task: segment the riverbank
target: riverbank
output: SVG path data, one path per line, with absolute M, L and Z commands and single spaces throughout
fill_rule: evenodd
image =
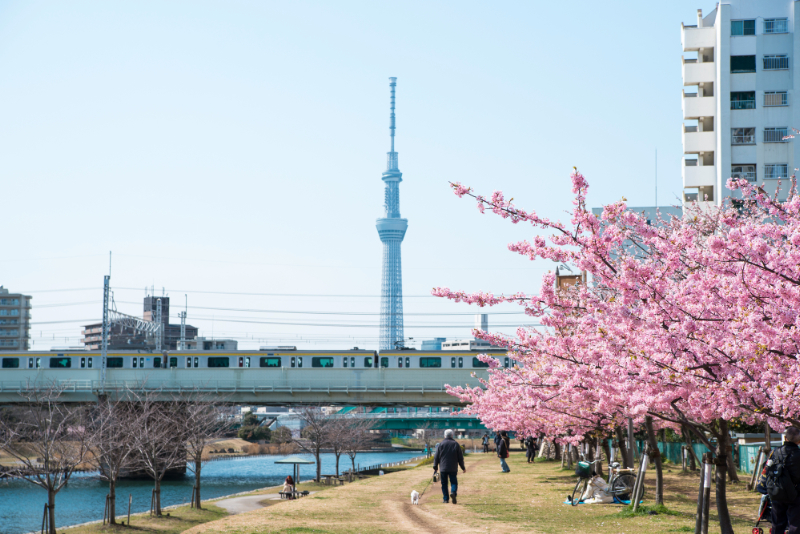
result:
M 279 501 L 279 505 L 220 519 L 193 527 L 184 534 L 209 534 L 223 532 L 246 534 L 285 532 L 366 533 L 406 532 L 410 533 L 452 531 L 471 533 L 533 533 L 559 534 L 565 532 L 596 534 L 600 532 L 662 534 L 694 531 L 698 476 L 683 475 L 675 468 L 665 471 L 665 491 L 667 514 L 630 516 L 621 505 L 581 505 L 575 508 L 562 503 L 575 484 L 575 475 L 553 462 L 526 464 L 524 454 L 514 452 L 510 459 L 511 473 L 502 474 L 494 454 L 467 455 L 467 474 L 459 473 L 458 505 L 443 504 L 440 485 L 430 483 L 431 466 L 400 470 L 385 476 L 369 478 L 296 501 Z M 744 483 L 729 486 L 728 498 L 736 534 L 750 533 L 759 495 L 746 491 Z M 655 481 L 649 472 L 645 504 L 651 504 Z M 410 505 L 411 489 L 424 493 L 419 506 Z M 713 507 L 710 532 L 720 531 Z

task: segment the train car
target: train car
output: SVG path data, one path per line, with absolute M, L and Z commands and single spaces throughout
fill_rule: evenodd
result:
M 505 350 L 499 349 L 486 350 L 459 351 L 453 350 L 426 351 L 408 350 L 382 350 L 379 354 L 379 366 L 383 368 L 421 368 L 433 370 L 438 369 L 479 369 L 488 368 L 488 365 L 477 358 L 481 353 L 500 359 L 501 366 L 508 367 L 515 365 L 516 361 L 510 359 Z
M 165 351 L 161 353 L 137 351 L 108 351 L 106 369 L 127 369 L 142 370 L 175 368 L 190 369 L 236 368 L 243 369 L 259 368 L 274 369 L 288 368 L 307 369 L 369 369 L 373 368 L 394 369 L 482 369 L 490 366 L 478 359 L 478 355 L 485 354 L 499 359 L 502 367 L 512 367 L 518 362 L 509 358 L 506 351 L 499 349 L 475 351 L 440 351 L 386 350 L 378 352 L 369 350 L 324 351 L 281 349 L 273 350 L 237 351 Z M 101 355 L 99 351 L 50 351 L 0 352 L 0 367 L 3 371 L 45 369 L 99 369 L 101 365 Z
M 326 351 L 270 350 L 266 351 L 165 351 L 161 353 L 137 351 L 108 351 L 106 365 L 107 369 L 147 369 L 182 368 L 189 369 L 234 368 L 372 368 L 377 365 L 377 352 L 368 350 Z M 0 352 L 0 369 L 6 371 L 40 369 L 98 369 L 101 365 L 101 355 L 99 351 L 29 351 L 25 352 Z

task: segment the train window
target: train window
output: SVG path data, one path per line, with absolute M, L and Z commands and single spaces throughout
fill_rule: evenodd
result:
M 398 367 L 401 368 L 403 367 L 403 359 L 402 357 L 398 357 Z
M 389 358 L 387 357 L 381 357 L 380 360 L 380 366 L 386 368 L 390 367 L 389 366 Z
M 350 363 L 351 367 L 355 367 L 355 357 L 351 357 L 350 359 Z M 346 358 L 345 359 L 346 361 Z
M 140 357 L 139 360 L 139 366 L 140 368 L 144 368 L 144 357 Z
M 32 358 L 28 358 L 28 368 L 33 368 L 34 364 L 34 359 Z
M 93 363 L 93 359 L 94 358 L 91 357 L 87 358 L 88 362 L 88 368 L 92 368 Z
M 480 360 L 476 357 L 473 357 L 472 362 L 472 367 L 475 368 L 488 368 L 489 364 Z
M 291 366 L 292 368 L 296 367 L 296 359 L 295 357 L 291 357 Z
M 49 364 L 50 368 L 71 368 L 71 358 L 61 356 L 59 357 L 50 358 Z
M 456 359 L 455 357 L 451 357 L 451 368 L 455 368 L 456 366 Z
M 208 368 L 218 368 L 225 367 L 225 368 L 229 367 L 229 357 L 208 357 Z
M 463 357 L 459 357 L 458 360 L 458 366 L 459 368 L 463 368 Z
M 504 361 L 504 365 L 507 369 L 509 366 L 509 359 L 507 356 Z
M 260 357 L 260 367 L 281 367 L 281 357 Z
M 441 357 L 421 357 L 420 360 L 420 368 L 441 368 Z
M 348 367 L 348 359 L 347 357 L 343 357 L 343 367 L 346 368 Z
M 135 357 L 133 357 L 132 360 L 132 366 L 133 368 L 137 368 L 138 359 Z
M 303 364 L 303 358 L 301 357 L 297 357 L 297 363 L 299 368 L 302 368 Z
M 42 368 L 42 358 L 36 358 L 36 367 L 37 369 Z
M 245 367 L 248 368 L 250 367 L 250 357 L 245 357 Z
M 123 366 L 123 358 L 121 357 L 111 357 L 107 358 L 107 367 L 110 368 L 122 368 Z
M 19 358 L 3 358 L 2 361 L 2 368 L 6 369 L 9 368 L 19 368 Z
M 373 365 L 372 361 L 373 361 L 372 357 L 365 357 L 364 360 L 364 366 L 368 368 L 371 368 Z
M 169 360 L 169 366 L 170 368 L 175 367 L 176 369 L 178 365 L 177 358 L 177 357 L 170 357 Z
M 199 367 L 199 359 L 200 358 L 196 357 L 194 359 L 194 366 L 195 368 Z
M 186 360 L 186 366 L 187 368 L 191 368 L 192 366 L 192 359 L 191 357 L 187 357 Z
M 154 357 L 154 362 L 153 367 L 156 368 L 160 368 L 161 366 L 161 357 Z
M 81 357 L 81 368 L 85 368 L 86 364 L 86 359 L 85 357 Z
M 334 359 L 331 357 L 312 357 L 312 367 L 318 368 L 321 367 L 327 368 L 328 367 L 334 367 Z
M 405 360 L 405 364 L 406 368 L 409 368 L 410 366 L 410 358 L 406 357 Z
M 243 367 L 244 365 L 244 361 L 243 357 L 239 357 L 238 360 L 238 365 L 239 367 Z

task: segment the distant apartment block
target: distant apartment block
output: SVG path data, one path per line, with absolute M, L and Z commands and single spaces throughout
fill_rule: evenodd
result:
M 776 0 L 768 2 L 754 2 L 750 0 L 731 0 L 720 4 L 704 18 L 698 9 L 696 25 L 682 25 L 683 125 L 683 166 L 684 202 L 707 202 L 719 205 L 731 193 L 725 186 L 729 177 L 739 177 L 759 185 L 770 193 L 774 192 L 779 179 L 783 180 L 781 187 L 784 197 L 788 189 L 788 178 L 800 163 L 798 142 L 785 139 L 793 127 L 800 127 L 800 118 L 794 98 L 794 86 L 799 74 L 793 67 L 799 48 L 796 33 L 800 12 L 794 0 Z
M 29 350 L 31 310 L 31 296 L 13 293 L 0 285 L 0 350 Z
M 215 350 L 234 351 L 238 350 L 238 341 L 230 339 L 207 339 L 203 337 L 195 337 L 194 339 L 186 341 L 186 350 L 190 350 L 195 351 L 200 350 L 211 351 Z

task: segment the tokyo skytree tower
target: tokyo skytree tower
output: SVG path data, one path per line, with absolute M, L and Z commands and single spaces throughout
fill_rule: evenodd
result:
M 401 247 L 408 224 L 408 220 L 400 217 L 399 202 L 399 184 L 403 179 L 398 167 L 398 155 L 394 147 L 395 131 L 395 97 L 396 77 L 390 78 L 391 98 L 390 129 L 391 149 L 388 153 L 387 169 L 382 176 L 385 186 L 385 217 L 376 220 L 376 226 L 383 246 L 380 328 L 380 350 L 393 349 L 403 345 L 403 309 L 402 286 Z

